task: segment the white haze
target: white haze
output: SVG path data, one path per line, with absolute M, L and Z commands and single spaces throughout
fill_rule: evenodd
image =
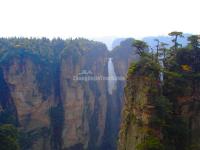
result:
M 199 16 L 200 12 L 199 5 L 200 7 L 199 0 L 0 0 L 0 37 L 20 36 L 31 37 L 40 37 L 44 36 L 49 38 L 58 37 L 66 38 L 73 37 L 81 37 L 92 38 L 109 36 L 120 37 L 135 37 L 139 38 L 152 35 L 167 35 L 170 31 L 177 30 L 188 33 L 199 34 L 200 26 Z

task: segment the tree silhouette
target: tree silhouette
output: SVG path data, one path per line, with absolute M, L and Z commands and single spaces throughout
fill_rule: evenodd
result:
M 137 52 L 135 52 L 141 56 L 145 53 L 145 51 L 148 47 L 148 46 L 144 41 L 138 40 L 134 40 L 133 45 L 135 48 L 136 46 Z
M 182 45 L 178 43 L 178 37 L 182 38 L 183 37 L 184 37 L 182 32 L 172 31 L 174 32 L 169 33 L 169 36 L 175 37 L 172 39 L 172 41 L 174 44 L 174 45 L 173 47 L 175 51 L 177 51 L 179 45 L 180 46 Z

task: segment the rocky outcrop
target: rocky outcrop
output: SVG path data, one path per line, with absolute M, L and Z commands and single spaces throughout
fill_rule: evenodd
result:
M 126 88 L 125 89 L 125 102 L 122 119 L 122 123 L 121 125 L 118 149 L 121 150 L 146 150 L 151 149 L 156 150 L 160 150 L 164 149 L 169 150 L 173 149 L 176 150 L 196 150 L 200 148 L 199 141 L 200 126 L 199 125 L 199 73 L 200 69 L 199 67 L 200 53 L 199 48 L 192 49 L 188 48 L 182 48 L 175 52 L 165 60 L 165 68 L 163 69 L 153 57 L 147 54 L 137 63 L 131 65 L 128 75 Z M 162 81 L 159 77 L 159 72 L 163 72 L 164 77 Z
M 74 145 L 77 145 L 77 147 L 82 147 L 79 149 L 95 149 L 100 147 L 105 128 L 105 125 L 108 99 L 107 94 L 107 81 L 99 80 L 95 81 L 90 79 L 91 78 L 106 75 L 107 73 L 107 58 L 108 52 L 105 46 L 104 47 L 85 50 L 83 51 L 73 51 L 74 57 L 72 55 L 68 55 L 69 51 L 64 52 L 61 57 L 60 64 L 61 69 L 60 76 L 61 94 L 61 98 L 63 102 L 64 112 L 64 126 L 62 134 L 63 142 L 63 147 L 67 149 L 73 149 Z M 83 72 L 90 73 L 92 74 L 84 75 Z M 81 80 L 84 76 L 86 80 Z
M 50 142 L 49 137 L 50 123 L 49 114 L 49 110 L 54 103 L 54 95 L 53 86 L 51 82 L 52 78 L 50 77 L 52 72 L 48 69 L 49 67 L 36 55 L 28 53 L 22 50 L 17 50 L 12 54 L 11 52 L 2 60 L 1 64 L 1 68 L 3 72 L 3 76 L 6 85 L 8 89 L 3 88 L 3 90 L 9 91 L 9 95 L 12 100 L 12 102 L 9 107 L 12 108 L 12 107 L 16 108 L 16 114 L 12 116 L 17 118 L 18 125 L 20 128 L 31 139 L 24 139 L 28 142 L 34 142 L 33 147 L 39 147 L 39 149 L 43 147 L 47 149 L 50 148 L 49 145 Z M 28 148 L 30 143 L 24 145 L 24 149 Z M 50 84 L 44 90 L 46 83 Z
M 127 74 L 128 69 L 130 65 L 133 61 L 136 62 L 139 60 L 139 56 L 136 54 L 136 50 L 133 46 L 133 40 L 135 39 L 129 38 L 121 42 L 119 46 L 115 47 L 111 53 L 111 55 L 113 59 L 114 66 L 116 71 L 116 74 L 119 76 L 126 76 Z
M 67 40 L 55 39 L 51 41 L 45 38 L 41 39 L 0 39 L 0 84 L 1 89 L 0 96 L 0 123 L 12 123 L 20 129 L 20 137 L 21 149 L 44 150 L 50 149 L 55 150 L 64 149 L 68 150 L 79 149 L 86 149 L 90 150 L 101 149 L 109 150 L 116 149 L 116 143 L 119 127 L 123 91 L 124 81 L 117 83 L 117 89 L 111 96 L 108 93 L 106 80 L 101 80 L 101 77 L 108 76 L 108 70 L 107 65 L 109 56 L 115 59 L 114 64 L 116 72 L 121 72 L 117 75 L 123 76 L 126 71 L 123 67 L 127 68 L 127 58 L 120 59 L 121 67 L 117 67 L 117 60 L 121 49 L 112 54 L 108 51 L 105 45 L 101 43 L 83 39 Z M 128 56 L 131 51 L 130 48 L 125 54 Z M 95 76 L 98 80 L 93 80 Z
M 8 123 L 13 124 L 20 129 L 20 137 L 21 149 L 44 150 L 58 150 L 62 149 L 69 150 L 75 150 L 84 149 L 91 150 L 100 149 L 109 150 L 116 149 L 116 144 L 119 128 L 122 104 L 123 88 L 126 81 L 118 81 L 116 90 L 111 95 L 108 93 L 107 80 L 102 80 L 102 77 L 108 77 L 108 58 L 112 57 L 117 76 L 124 76 L 130 63 L 135 57 L 132 52 L 131 39 L 128 40 L 128 49 L 126 49 L 127 41 L 111 53 L 109 52 L 104 44 L 84 39 L 65 40 L 57 39 L 49 40 L 45 38 L 39 39 L 22 39 L 15 38 L 11 39 L 0 39 L 0 85 L 1 89 L 0 96 L 0 123 Z M 120 56 L 123 50 L 123 57 Z
M 145 143 L 145 139 L 147 139 L 152 136 L 156 139 L 162 138 L 161 129 L 157 127 L 152 127 L 152 118 L 156 115 L 155 100 L 160 96 L 159 85 L 159 71 L 155 64 L 147 64 L 146 59 L 140 62 L 144 68 L 142 70 L 141 66 L 134 64 L 131 67 L 128 74 L 127 83 L 125 90 L 125 101 L 122 118 L 122 122 L 119 135 L 119 141 L 118 150 L 138 150 L 141 144 Z M 150 68 L 150 73 L 149 71 Z

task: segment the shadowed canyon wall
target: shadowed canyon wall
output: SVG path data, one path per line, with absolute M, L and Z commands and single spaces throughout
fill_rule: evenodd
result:
M 112 94 L 108 93 L 108 80 L 79 80 L 82 78 L 108 76 L 108 58 L 112 57 L 117 76 L 124 76 L 126 73 L 131 60 L 136 59 L 131 55 L 135 55 L 130 50 L 130 44 L 128 49 L 120 45 L 114 53 L 110 53 L 104 44 L 84 39 L 67 40 L 55 39 L 51 40 L 45 39 L 20 39 L 14 38 L 12 39 L 0 39 L 0 85 L 1 89 L 0 98 L 0 123 L 11 123 L 18 127 L 20 131 L 20 137 L 21 149 L 44 150 L 50 149 L 55 150 L 65 149 L 66 150 L 75 150 L 86 149 L 90 150 L 101 149 L 109 150 L 116 149 L 116 143 L 119 129 L 121 108 L 123 104 L 122 100 L 124 83 L 126 81 L 118 81 L 116 89 Z M 122 50 L 129 59 L 124 57 L 120 59 L 117 57 Z

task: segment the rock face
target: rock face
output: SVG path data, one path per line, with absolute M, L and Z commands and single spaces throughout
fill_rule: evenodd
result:
M 44 38 L 42 39 L 0 39 L 0 84 L 1 89 L 0 96 L 0 123 L 10 123 L 16 125 L 20 130 L 20 137 L 21 149 L 44 150 L 61 150 L 59 149 L 72 150 L 86 149 L 90 150 L 101 149 L 109 150 L 116 149 L 116 141 L 119 129 L 120 115 L 122 104 L 122 91 L 119 92 L 119 89 L 123 89 L 124 81 L 118 84 L 117 90 L 111 95 L 108 95 L 107 80 L 101 80 L 101 76 L 108 76 L 108 70 L 107 66 L 109 57 L 115 58 L 114 54 L 110 54 L 105 45 L 101 43 L 82 39 L 68 40 L 64 41 L 60 39 L 50 41 Z M 117 75 L 124 75 L 126 70 L 122 68 L 116 67 L 116 72 L 124 72 Z M 126 63 L 127 59 L 121 59 L 120 61 L 127 69 Z M 127 55 L 131 51 L 126 51 Z M 98 80 L 93 80 L 95 76 Z M 114 67 L 117 62 L 115 59 Z M 116 57 L 118 52 L 115 52 Z
M 116 69 L 116 74 L 119 76 L 126 76 L 127 74 L 128 69 L 130 65 L 133 61 L 136 62 L 139 60 L 139 56 L 135 54 L 136 49 L 134 48 L 132 44 L 134 39 L 130 38 L 128 39 L 127 39 L 121 42 L 119 46 L 115 47 L 111 53 L 111 54 L 113 58 L 114 67 L 116 68 L 115 71 Z
M 125 92 L 125 103 L 123 111 L 121 128 L 120 129 L 118 150 L 146 150 L 150 149 L 157 150 L 164 150 L 162 149 L 171 150 L 195 150 L 200 149 L 199 141 L 200 139 L 199 112 L 199 98 L 200 80 L 199 75 L 200 67 L 199 69 L 200 52 L 199 48 L 194 49 L 182 48 L 165 61 L 164 80 L 160 82 L 159 73 L 161 72 L 159 64 L 150 56 L 145 56 L 137 63 L 130 65 Z
M 34 142 L 33 147 L 43 147 L 46 149 L 50 148 L 49 146 L 50 140 L 48 140 L 48 136 L 50 128 L 49 110 L 54 103 L 54 97 L 53 86 L 49 80 L 45 80 L 49 77 L 45 77 L 46 79 L 42 79 L 41 76 L 45 75 L 50 76 L 52 72 L 46 69 L 46 64 L 35 55 L 27 53 L 22 50 L 17 50 L 14 52 L 19 54 L 18 56 L 10 53 L 7 58 L 3 59 L 1 63 L 1 67 L 3 74 L 3 78 L 7 87 L 8 87 L 7 91 L 9 91 L 9 96 L 12 100 L 8 107 L 14 107 L 16 110 L 15 117 L 17 118 L 18 126 L 25 132 L 31 137 L 27 138 L 34 138 L 30 142 Z M 50 86 L 44 90 L 42 86 L 48 81 Z M 30 145 L 24 145 L 26 149 Z M 3 87 L 4 91 L 6 89 Z M 39 135 L 36 137 L 37 133 Z
M 121 44 L 122 41 L 126 40 L 126 38 L 117 38 L 113 40 L 112 45 L 112 49 L 113 49 Z
M 105 128 L 106 115 L 107 109 L 107 99 L 108 101 L 107 92 L 107 82 L 99 80 L 95 81 L 79 81 L 79 78 L 89 77 L 93 77 L 107 75 L 107 58 L 108 52 L 105 47 L 98 48 L 97 47 L 93 49 L 95 50 L 89 49 L 82 52 L 77 51 L 73 59 L 71 55 L 68 55 L 65 51 L 62 55 L 60 65 L 61 69 L 60 72 L 61 98 L 63 102 L 64 112 L 64 122 L 62 136 L 64 140 L 63 143 L 63 147 L 70 149 L 76 145 L 82 149 L 94 149 L 100 146 L 104 132 Z M 85 75 L 79 75 L 84 72 L 84 71 L 90 72 L 93 75 L 89 76 Z
M 149 66 L 142 66 L 144 70 L 140 69 L 141 66 L 131 66 L 133 70 L 129 69 L 132 70 L 128 73 L 127 84 L 125 90 L 125 101 L 122 118 L 122 122 L 120 131 L 119 136 L 119 142 L 118 149 L 121 150 L 135 150 L 139 149 L 139 145 L 145 141 L 148 137 L 153 135 L 161 138 L 162 136 L 159 128 L 156 128 L 152 127 L 152 121 L 151 123 L 152 116 L 156 115 L 155 108 L 153 101 L 154 101 L 156 97 L 159 97 L 159 84 L 157 84 L 159 80 L 159 72 L 157 69 L 151 68 L 151 72 L 148 72 L 148 68 L 152 67 L 150 66 L 156 66 L 153 64 L 149 64 Z M 145 59 L 144 61 L 143 59 L 144 63 L 145 65 Z M 151 92 L 154 90 L 154 93 Z

